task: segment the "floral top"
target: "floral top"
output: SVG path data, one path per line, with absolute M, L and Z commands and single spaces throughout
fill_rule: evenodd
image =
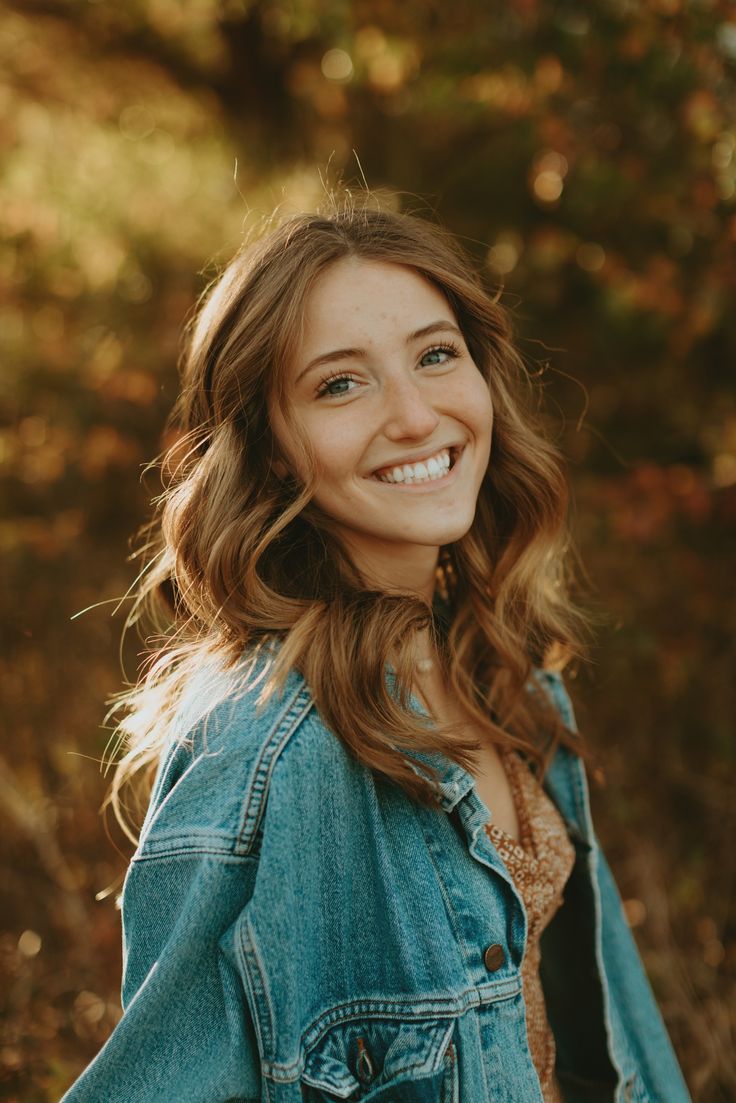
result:
M 555 1041 L 548 1021 L 540 976 L 541 934 L 562 903 L 563 890 L 574 864 L 574 850 L 561 816 L 524 761 L 512 750 L 502 749 L 500 753 L 510 784 L 519 822 L 520 837 L 518 841 L 492 822 L 485 824 L 486 831 L 513 880 L 526 908 L 528 924 L 527 943 L 521 969 L 529 1048 L 540 1082 L 545 1103 L 563 1103 L 555 1072 Z

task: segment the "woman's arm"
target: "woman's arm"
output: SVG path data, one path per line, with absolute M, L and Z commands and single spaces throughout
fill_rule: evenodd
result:
M 243 911 L 251 895 L 257 859 L 202 850 L 136 857 L 131 864 L 123 894 L 124 959 L 123 1017 L 96 1058 L 64 1096 L 62 1103 L 163 1103 L 164 1099 L 185 1103 L 257 1103 L 260 1099 L 260 1064 L 256 1038 L 236 960 L 236 942 Z

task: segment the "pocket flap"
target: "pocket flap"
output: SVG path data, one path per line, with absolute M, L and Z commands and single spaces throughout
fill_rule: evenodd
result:
M 355 1093 L 369 1091 L 400 1081 L 421 1080 L 436 1073 L 442 1066 L 454 1028 L 453 1019 L 416 1020 L 374 1019 L 340 1023 L 329 1029 L 308 1051 L 301 1078 L 304 1083 L 330 1093 L 339 1099 L 348 1099 Z

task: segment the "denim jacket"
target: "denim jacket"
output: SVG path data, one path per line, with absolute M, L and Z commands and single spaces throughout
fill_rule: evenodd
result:
M 128 870 L 123 893 L 124 1015 L 100 1053 L 64 1097 L 63 1103 L 354 1103 L 543 1103 L 528 1045 L 520 971 L 526 936 L 525 907 L 483 826 L 491 815 L 476 792 L 472 775 L 442 755 L 416 754 L 441 771 L 441 808 L 425 809 L 360 763 L 321 721 L 302 677 L 292 672 L 283 693 L 258 710 L 252 693 L 231 696 L 184 739 L 174 739 L 160 765 L 140 843 Z M 585 773 L 578 757 L 561 747 L 546 774 L 545 787 L 565 821 L 577 855 L 561 906 L 542 938 L 542 982 L 557 1049 L 557 1075 L 566 1103 L 685 1103 L 690 1098 L 624 916 L 618 893 L 592 828 Z M 530 688 L 548 692 L 568 727 L 575 728 L 571 705 L 560 675 L 536 670 Z

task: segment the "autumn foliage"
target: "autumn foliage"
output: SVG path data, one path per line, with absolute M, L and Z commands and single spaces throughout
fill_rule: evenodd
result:
M 733 887 L 736 874 L 734 774 L 736 475 L 736 20 L 726 0 L 431 2 L 276 0 L 145 0 L 115 4 L 100 0 L 12 0 L 0 6 L 2 237 L 0 252 L 0 460 L 3 648 L 0 664 L 5 735 L 0 753 L 0 811 L 5 895 L 0 930 L 4 1010 L 0 1050 L 0 1096 L 10 1101 L 52 1103 L 94 1054 L 119 1017 L 119 917 L 114 904 L 129 851 L 114 825 L 102 821 L 105 699 L 123 684 L 118 651 L 126 594 L 138 568 L 126 550 L 158 487 L 142 470 L 160 449 L 163 420 L 175 395 L 177 346 L 183 322 L 210 275 L 238 244 L 244 222 L 317 200 L 322 179 L 363 179 L 404 207 L 438 216 L 460 236 L 514 312 L 520 347 L 546 398 L 550 429 L 569 459 L 575 499 L 573 525 L 582 561 L 581 594 L 600 624 L 591 662 L 570 679 L 580 726 L 597 755 L 594 812 L 694 1098 L 705 1103 L 736 1099 Z M 137 641 L 129 639 L 121 652 L 128 677 L 135 675 Z

